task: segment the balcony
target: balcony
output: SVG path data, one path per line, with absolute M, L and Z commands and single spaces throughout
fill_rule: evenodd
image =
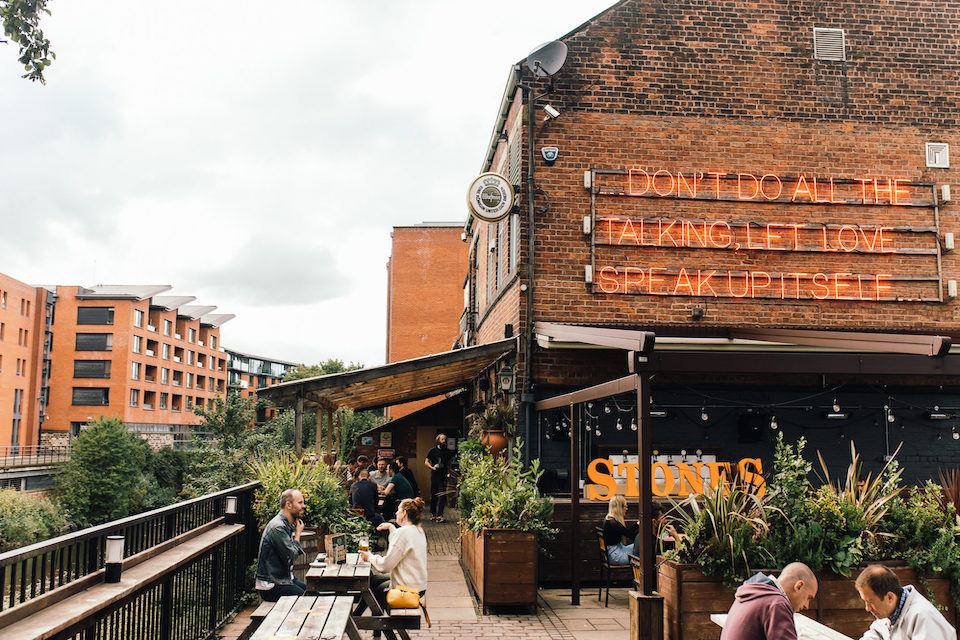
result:
M 158 330 L 156 326 L 152 325 L 147 325 L 147 327 L 148 331 L 155 332 L 159 331 Z
M 144 353 L 148 356 L 155 356 L 155 351 L 151 349 L 146 349 Z
M 173 356 L 173 361 L 177 363 L 181 363 L 182 362 L 182 358 L 179 356 Z

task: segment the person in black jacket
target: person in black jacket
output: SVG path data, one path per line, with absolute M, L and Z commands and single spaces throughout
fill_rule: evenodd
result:
M 383 522 L 383 518 L 377 511 L 377 507 L 379 492 L 376 484 L 370 480 L 368 470 L 362 468 L 359 472 L 359 478 L 351 487 L 349 495 L 351 506 L 364 509 L 364 516 L 373 526 L 377 526 Z
M 420 489 L 412 471 L 408 466 L 406 457 L 400 456 L 395 459 L 400 466 L 400 474 L 406 478 L 413 490 L 414 497 L 420 497 Z
M 602 529 L 604 541 L 606 545 L 609 563 L 617 565 L 629 565 L 628 555 L 633 553 L 634 543 L 624 544 L 625 539 L 634 539 L 637 535 L 640 523 L 634 523 L 628 528 L 625 523 L 627 504 L 624 495 L 617 494 L 612 497 L 608 506 L 608 512 L 603 522 Z
M 451 457 L 446 446 L 446 435 L 441 433 L 436 438 L 436 445 L 428 452 L 424 463 L 431 471 L 431 521 L 444 522 L 443 514 L 446 497 L 446 486 L 448 474 L 448 465 Z

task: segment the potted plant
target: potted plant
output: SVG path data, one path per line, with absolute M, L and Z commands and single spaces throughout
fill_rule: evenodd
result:
M 501 452 L 509 446 L 509 440 L 515 437 L 515 417 L 513 404 L 505 401 L 498 401 L 491 404 L 479 412 L 474 413 L 468 416 L 471 423 L 470 436 L 479 440 L 488 447 L 494 456 L 499 456 Z
M 526 605 L 536 610 L 539 544 L 557 533 L 551 526 L 553 511 L 552 501 L 538 492 L 537 481 L 542 473 L 537 459 L 525 471 L 521 466 L 522 441 L 517 440 L 512 457 L 505 461 L 497 459 L 490 452 L 481 450 L 461 455 L 461 475 L 458 502 L 461 518 L 461 564 L 484 610 L 491 605 Z
M 866 563 L 887 563 L 900 577 L 902 582 L 925 586 L 929 597 L 943 607 L 948 620 L 956 620 L 958 590 L 950 595 L 951 584 L 960 584 L 960 520 L 938 484 L 912 489 L 904 499 L 897 463 L 892 460 L 878 476 L 863 476 L 857 453 L 851 445 L 851 462 L 843 483 L 832 483 L 824 467 L 825 485 L 814 488 L 807 479 L 813 466 L 801 456 L 806 442 L 801 437 L 795 448 L 784 443 L 781 433 L 776 444 L 774 469 L 763 496 L 754 495 L 749 487 L 722 484 L 708 496 L 690 498 L 670 513 L 679 520 L 684 533 L 676 548 L 659 567 L 658 590 L 664 597 L 664 623 L 670 640 L 690 638 L 719 638 L 720 628 L 709 621 L 709 614 L 726 612 L 733 600 L 733 590 L 744 578 L 758 571 L 775 572 L 789 562 L 803 561 L 818 575 L 820 590 L 807 615 L 848 635 L 860 635 L 872 620 L 855 596 L 853 578 Z

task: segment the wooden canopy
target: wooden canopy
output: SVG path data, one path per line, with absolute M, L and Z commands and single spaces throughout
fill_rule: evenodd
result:
M 497 359 L 517 349 L 517 337 L 505 340 L 370 368 L 286 382 L 257 390 L 258 397 L 269 399 L 279 406 L 293 406 L 299 396 L 306 406 L 329 410 L 344 407 L 360 410 L 378 408 L 431 397 L 461 388 Z

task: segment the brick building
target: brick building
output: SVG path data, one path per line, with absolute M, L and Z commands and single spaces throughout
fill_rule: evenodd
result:
M 94 287 L 56 286 L 56 306 L 53 314 L 49 404 L 40 443 L 63 443 L 71 433 L 76 436 L 83 424 L 100 416 L 117 417 L 156 445 L 174 445 L 188 439 L 201 418 L 192 412 L 195 404 L 213 408 L 215 397 L 226 393 L 227 356 L 220 346 L 219 325 L 235 317 L 230 314 L 214 314 L 215 307 L 190 304 L 195 297 L 159 295 L 172 289 L 168 286 L 103 285 Z
M 15 450 L 22 446 L 37 445 L 37 435 L 44 420 L 47 385 L 46 349 L 50 343 L 47 339 L 46 312 L 49 292 L 45 289 L 31 286 L 0 273 L 0 448 L 10 447 Z
M 537 75 L 531 58 L 512 68 L 499 108 L 482 170 L 504 175 L 521 196 L 520 205 L 498 223 L 470 218 L 469 300 L 462 344 L 487 344 L 515 331 L 525 338 L 514 363 L 520 424 L 532 454 L 559 471 L 561 485 L 569 486 L 569 411 L 536 411 L 536 401 L 627 375 L 625 351 L 604 346 L 611 341 L 568 338 L 566 328 L 656 333 L 656 349 L 635 367 L 651 377 L 653 449 L 669 459 L 772 459 L 773 434 L 782 431 L 790 442 L 805 435 L 809 452 L 822 451 L 833 474 L 850 460 L 848 441 L 855 440 L 867 470 L 876 471 L 902 441 L 899 457 L 909 481 L 922 481 L 960 463 L 960 356 L 949 345 L 958 328 L 956 295 L 960 264 L 953 249 L 960 214 L 948 191 L 960 178 L 948 150 L 960 148 L 960 64 L 953 45 L 960 23 L 959 3 L 776 3 L 643 2 L 623 0 L 561 38 L 568 52 L 562 68 L 550 77 Z M 630 398 L 582 406 L 584 461 L 637 447 Z M 492 392 L 473 390 L 473 400 L 489 401 Z M 543 152 L 556 147 L 556 161 L 547 164 Z
M 225 349 L 228 357 L 227 365 L 228 377 L 227 386 L 231 391 L 235 391 L 241 396 L 255 401 L 257 397 L 257 390 L 280 382 L 288 370 L 297 364 L 292 362 L 252 355 L 229 349 Z M 255 425 L 262 424 L 275 416 L 277 412 L 276 407 L 258 407 L 254 420 Z
M 449 350 L 457 340 L 460 332 L 460 321 L 464 311 L 464 279 L 467 269 L 467 246 L 462 240 L 463 227 L 461 223 L 425 222 L 418 225 L 393 228 L 391 256 L 387 264 L 388 286 L 386 362 L 391 363 Z M 388 407 L 387 419 L 396 419 L 431 404 L 437 398 L 433 398 Z

